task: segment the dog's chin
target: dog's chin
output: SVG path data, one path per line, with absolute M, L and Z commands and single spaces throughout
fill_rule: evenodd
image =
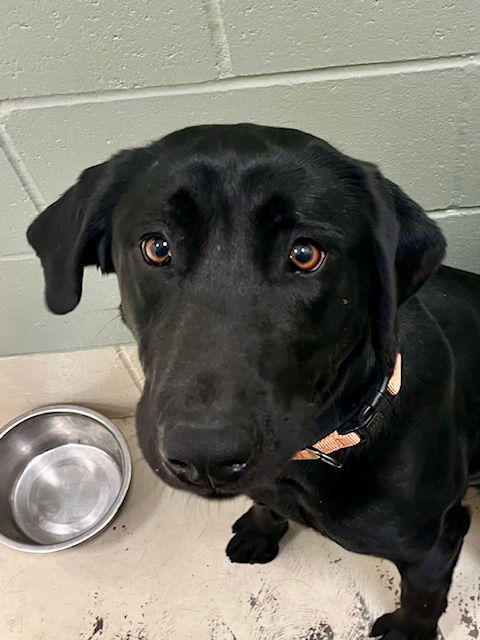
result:
M 166 483 L 173 488 L 195 494 L 201 497 L 219 499 L 232 498 L 246 492 L 245 489 L 237 483 L 228 486 L 215 488 L 216 487 L 201 485 L 195 485 L 182 481 L 169 471 L 164 465 L 154 468 L 152 468 L 156 475 Z
M 221 500 L 231 499 L 239 495 L 244 495 L 245 491 L 234 492 L 226 491 L 219 489 L 214 489 L 210 488 L 205 490 L 197 491 L 194 489 L 189 491 L 201 497 L 208 499 Z

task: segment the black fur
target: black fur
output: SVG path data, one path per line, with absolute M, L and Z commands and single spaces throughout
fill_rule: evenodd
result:
M 80 298 L 83 266 L 91 263 L 118 274 L 123 318 L 137 339 L 146 381 L 137 416 L 138 439 L 148 463 L 168 483 L 206 496 L 250 495 L 257 504 L 234 525 L 234 536 L 226 551 L 234 562 L 266 562 L 274 558 L 289 518 L 303 523 L 353 551 L 379 556 L 394 561 L 402 577 L 401 608 L 376 621 L 372 633 L 389 640 L 425 640 L 434 638 L 439 617 L 445 608 L 452 573 L 470 518 L 462 502 L 471 474 L 480 471 L 480 404 L 477 396 L 480 367 L 480 277 L 439 265 L 446 249 L 443 235 L 422 209 L 371 165 L 349 158 L 319 139 L 295 130 L 238 125 L 194 127 L 177 132 L 146 148 L 125 152 L 83 173 L 77 184 L 36 219 L 27 234 L 45 268 L 47 305 L 56 313 L 71 311 Z M 338 415 L 361 401 L 392 367 L 397 350 L 403 355 L 403 386 L 388 415 L 371 427 L 363 444 L 336 454 L 344 468 L 339 471 L 317 461 L 290 461 L 295 452 L 333 431 L 332 406 Z M 328 254 L 320 270 L 305 274 L 292 272 L 287 256 L 297 238 L 312 240 Z M 143 238 L 159 234 L 168 241 L 173 255 L 169 266 L 155 268 L 145 262 L 140 248 Z M 247 468 L 228 483 L 211 483 L 211 469 L 234 468 L 241 461 Z

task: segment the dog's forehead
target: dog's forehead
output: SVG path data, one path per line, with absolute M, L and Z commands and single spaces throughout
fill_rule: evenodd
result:
M 348 167 L 344 157 L 332 147 L 302 132 L 239 124 L 240 128 L 215 126 L 193 128 L 169 136 L 152 149 L 150 166 L 134 180 L 124 197 L 121 216 L 129 229 L 162 221 L 178 221 L 178 208 L 187 202 L 202 221 L 222 220 L 232 227 L 243 227 L 249 219 L 264 224 L 269 215 L 273 217 L 286 212 L 293 218 L 316 222 L 323 221 L 344 226 L 347 232 L 356 221 L 350 219 L 355 211 L 355 188 L 348 176 Z

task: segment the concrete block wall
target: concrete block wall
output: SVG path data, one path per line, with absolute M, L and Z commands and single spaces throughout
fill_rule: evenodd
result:
M 0 17 L 0 205 L 0 355 L 65 350 L 132 341 L 117 317 L 118 293 L 114 276 L 102 277 L 93 269 L 87 272 L 82 303 L 73 313 L 60 318 L 47 313 L 43 303 L 43 284 L 39 266 L 23 236 L 30 220 L 74 182 L 81 169 L 103 160 L 120 149 L 149 142 L 173 130 L 192 124 L 247 121 L 300 128 L 323 137 L 349 154 L 374 161 L 439 220 L 449 240 L 448 263 L 480 273 L 480 2 L 476 0 L 137 0 L 4 0 Z

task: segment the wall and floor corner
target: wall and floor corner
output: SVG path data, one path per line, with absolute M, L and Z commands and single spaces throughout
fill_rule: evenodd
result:
M 0 355 L 70 350 L 132 342 L 117 313 L 118 293 L 114 277 L 101 278 L 93 269 L 87 272 L 83 299 L 76 312 L 57 318 L 45 311 L 40 267 L 23 235 L 30 220 L 74 182 L 80 171 L 125 147 L 141 145 L 178 128 L 198 123 L 247 121 L 297 127 L 319 135 L 350 154 L 377 162 L 385 173 L 422 204 L 441 224 L 449 239 L 448 263 L 480 272 L 480 10 L 477 0 L 424 0 L 280 1 L 273 3 L 238 0 L 192 0 L 72 2 L 64 0 L 54 3 L 5 0 L 1 17 L 0 62 L 0 206 Z

